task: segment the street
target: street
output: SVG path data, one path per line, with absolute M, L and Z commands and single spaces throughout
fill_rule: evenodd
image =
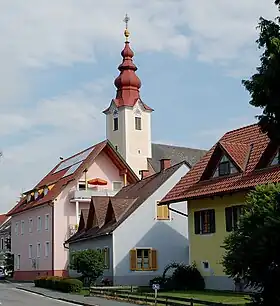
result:
M 60 301 L 56 301 L 52 299 L 43 297 L 38 295 L 26 292 L 20 290 L 15 288 L 16 287 L 12 284 L 4 283 L 0 283 L 0 306 L 38 306 L 36 305 L 44 306 L 55 306 L 72 305 L 76 305 L 78 304 L 74 304 Z

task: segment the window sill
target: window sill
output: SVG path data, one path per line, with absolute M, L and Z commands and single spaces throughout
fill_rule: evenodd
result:
M 161 221 L 171 221 L 171 218 L 161 218 L 157 217 L 156 220 Z

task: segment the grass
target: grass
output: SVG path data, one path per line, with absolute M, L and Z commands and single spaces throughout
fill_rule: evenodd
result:
M 183 291 L 163 292 L 159 292 L 158 297 L 160 299 L 161 296 L 168 297 L 172 300 L 172 297 L 177 297 L 189 299 L 193 298 L 193 299 L 210 302 L 217 303 L 222 303 L 230 305 L 238 305 L 243 306 L 247 302 L 248 294 L 231 292 L 216 291 L 208 290 L 203 291 Z M 130 293 L 129 295 L 135 297 L 139 296 L 140 300 L 144 299 L 147 294 L 150 298 L 154 297 L 150 287 L 148 291 L 147 288 L 139 288 L 139 291 L 131 293 L 127 290 L 122 290 L 123 294 Z M 159 300 L 159 305 L 161 303 Z

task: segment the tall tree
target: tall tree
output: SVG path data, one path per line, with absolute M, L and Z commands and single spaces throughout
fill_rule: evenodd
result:
M 279 84 L 280 76 L 280 18 L 276 17 L 274 21 L 261 18 L 260 19 L 258 27 L 260 30 L 260 34 L 257 41 L 259 49 L 264 49 L 260 59 L 261 65 L 257 68 L 257 72 L 248 80 L 243 80 L 242 83 L 249 92 L 251 96 L 250 104 L 256 107 L 263 109 L 263 113 L 257 117 L 262 131 L 267 134 L 269 138 L 280 144 L 280 82 Z M 280 0 L 276 0 L 274 1 L 280 11 Z
M 280 287 L 279 283 L 280 275 L 280 198 L 280 184 L 271 184 L 269 185 L 258 186 L 248 196 L 244 210 L 236 230 L 227 236 L 224 242 L 225 254 L 223 260 L 223 264 L 225 269 L 225 273 L 234 279 L 242 280 L 251 287 L 257 289 L 261 290 L 252 296 L 252 305 L 264 305 L 268 306 L 275 305 L 280 305 Z

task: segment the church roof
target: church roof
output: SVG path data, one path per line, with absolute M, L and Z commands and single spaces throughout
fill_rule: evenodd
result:
M 199 149 L 185 147 L 162 144 L 152 143 L 152 158 L 148 158 L 148 162 L 152 168 L 156 172 L 160 172 L 160 159 L 171 159 L 171 165 L 174 165 L 180 162 L 185 161 L 190 168 L 196 164 L 206 153 L 208 151 Z

